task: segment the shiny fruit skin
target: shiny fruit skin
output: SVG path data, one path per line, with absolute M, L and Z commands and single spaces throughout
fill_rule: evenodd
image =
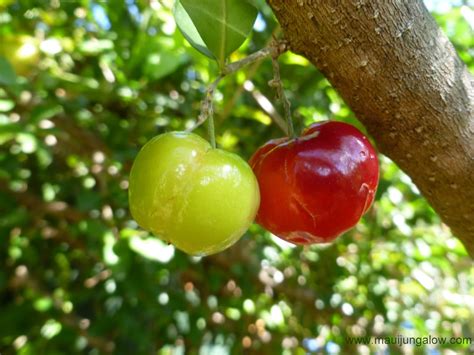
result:
M 183 132 L 172 132 L 156 136 L 143 147 L 137 156 L 131 169 L 129 185 L 129 201 L 131 214 L 140 226 L 191 255 L 206 255 L 220 252 L 233 244 L 243 235 L 255 218 L 259 204 L 259 192 L 258 183 L 249 165 L 237 155 L 218 149 L 212 149 L 208 142 L 195 134 Z
M 249 162 L 259 182 L 261 201 L 256 221 L 267 230 L 287 241 L 297 244 L 308 244 L 330 242 L 344 232 L 355 226 L 373 202 L 379 179 L 379 166 L 375 150 L 367 138 L 356 128 L 346 123 L 331 121 L 312 124 L 303 132 L 302 136 L 295 139 L 283 138 L 269 141 L 256 151 Z

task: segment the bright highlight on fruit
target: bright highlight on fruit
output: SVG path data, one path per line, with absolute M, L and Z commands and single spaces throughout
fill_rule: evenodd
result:
M 194 255 L 207 255 L 219 252 L 234 244 L 245 232 L 253 221 L 258 210 L 260 197 L 258 183 L 249 165 L 237 155 L 218 149 L 212 149 L 209 143 L 197 135 L 184 132 L 172 132 L 157 136 L 148 142 L 139 152 L 131 169 L 129 185 L 129 201 L 131 214 L 140 226 L 187 253 Z
M 284 138 L 270 141 L 258 149 L 251 158 L 250 163 L 259 181 L 261 197 L 261 202 L 256 221 L 267 230 L 287 241 L 297 244 L 306 244 L 330 242 L 347 230 L 355 226 L 373 202 L 379 179 L 379 166 L 375 150 L 366 137 L 354 127 L 346 123 L 329 121 L 313 124 L 304 131 L 302 136 L 295 139 Z

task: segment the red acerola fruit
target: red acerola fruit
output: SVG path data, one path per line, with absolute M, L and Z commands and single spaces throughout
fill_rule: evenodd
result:
M 261 201 L 256 221 L 263 227 L 286 241 L 298 244 L 306 244 L 330 242 L 344 232 L 355 226 L 373 202 L 379 179 L 379 167 L 376 152 L 366 136 L 353 126 L 341 122 L 327 121 L 313 124 L 304 131 L 302 136 L 294 139 L 284 138 L 269 141 L 255 152 L 250 160 L 250 164 L 259 182 Z

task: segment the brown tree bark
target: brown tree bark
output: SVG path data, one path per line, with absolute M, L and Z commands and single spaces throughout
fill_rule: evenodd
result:
M 464 244 L 470 255 L 474 257 L 474 79 L 450 42 L 437 25 L 421 0 L 338 0 L 268 0 L 282 27 L 291 49 L 309 59 L 328 79 L 374 138 L 380 151 L 392 159 L 411 177 L 422 193 L 452 231 Z

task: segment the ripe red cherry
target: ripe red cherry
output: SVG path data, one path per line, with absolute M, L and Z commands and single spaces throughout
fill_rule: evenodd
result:
M 261 201 L 256 221 L 267 230 L 287 241 L 297 244 L 307 244 L 329 242 L 344 232 L 355 226 L 373 202 L 379 179 L 379 166 L 375 150 L 367 138 L 355 127 L 341 122 L 327 121 L 313 124 L 304 131 L 301 137 L 295 139 L 283 138 L 269 141 L 256 151 L 249 162 L 259 182 Z

